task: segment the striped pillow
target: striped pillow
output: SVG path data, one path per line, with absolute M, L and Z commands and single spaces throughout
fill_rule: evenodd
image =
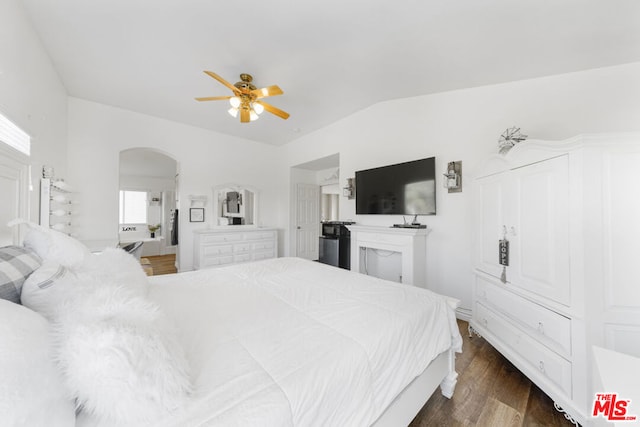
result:
M 22 286 L 28 276 L 41 265 L 41 259 L 33 252 L 20 246 L 5 246 L 0 249 L 0 299 L 5 299 L 20 304 L 21 300 L 20 298 Z

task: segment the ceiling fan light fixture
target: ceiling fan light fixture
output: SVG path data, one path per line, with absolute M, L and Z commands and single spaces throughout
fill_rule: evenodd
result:
M 252 104 L 253 109 L 258 115 L 262 113 L 264 111 L 264 107 L 261 104 L 255 103 Z
M 253 78 L 248 74 L 240 74 L 241 81 L 233 85 L 215 73 L 210 71 L 203 71 L 208 75 L 222 84 L 234 93 L 229 96 L 219 96 L 199 97 L 194 99 L 197 101 L 206 101 L 229 100 L 231 108 L 228 109 L 228 113 L 235 118 L 240 117 L 240 122 L 245 123 L 257 120 L 260 114 L 266 111 L 283 119 L 288 119 L 290 115 L 286 112 L 277 108 L 272 105 L 262 101 L 262 98 L 280 95 L 284 92 L 276 85 L 272 85 L 264 88 L 258 89 L 251 83 Z

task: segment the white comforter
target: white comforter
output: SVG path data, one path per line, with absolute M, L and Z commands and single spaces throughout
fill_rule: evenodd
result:
M 422 372 L 432 359 L 452 346 L 459 351 L 461 342 L 452 308 L 443 297 L 423 289 L 394 283 L 296 258 L 280 258 L 260 262 L 152 278 L 151 296 L 177 324 L 191 362 L 196 392 L 188 409 L 166 424 L 184 426 L 368 426 L 375 421 L 403 388 Z

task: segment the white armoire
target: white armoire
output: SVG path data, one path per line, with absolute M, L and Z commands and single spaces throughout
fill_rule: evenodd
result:
M 557 409 L 565 413 L 568 418 L 583 425 L 592 424 L 591 412 L 595 395 L 592 383 L 592 346 L 596 345 L 639 357 L 640 350 L 640 135 L 582 135 L 565 141 L 524 141 L 503 155 L 496 155 L 488 161 L 474 183 L 475 211 L 475 275 L 473 313 L 469 328 L 486 339 L 555 401 Z

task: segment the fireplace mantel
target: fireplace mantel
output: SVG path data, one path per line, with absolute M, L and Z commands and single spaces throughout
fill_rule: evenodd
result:
M 351 235 L 351 271 L 362 272 L 360 252 L 369 248 L 401 253 L 402 277 L 401 283 L 426 287 L 426 236 L 430 230 L 423 228 L 402 228 L 360 225 L 348 225 Z

